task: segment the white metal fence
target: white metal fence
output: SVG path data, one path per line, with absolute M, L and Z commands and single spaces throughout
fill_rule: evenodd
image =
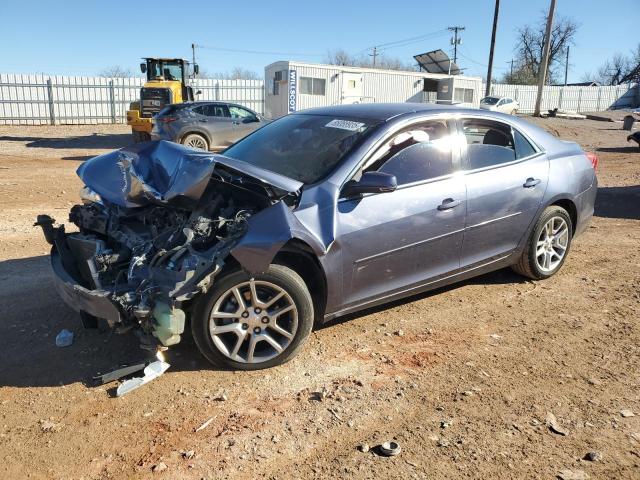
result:
M 140 98 L 140 88 L 145 81 L 140 77 L 124 78 L 85 77 L 0 74 L 0 124 L 74 124 L 125 123 L 129 103 Z M 232 80 L 198 79 L 193 82 L 194 91 L 202 91 L 196 98 L 200 100 L 219 100 L 233 102 L 246 106 L 263 114 L 264 100 L 263 80 Z
M 139 98 L 140 88 L 144 81 L 141 77 L 117 78 L 0 74 L 0 124 L 73 124 L 124 123 L 129 103 Z M 640 86 L 621 85 L 596 87 L 552 86 L 544 87 L 542 110 L 557 108 L 580 111 L 601 111 L 612 108 L 640 106 Z M 198 79 L 193 82 L 194 91 L 202 91 L 196 98 L 200 100 L 217 100 L 233 102 L 246 106 L 260 113 L 264 113 L 264 82 L 260 80 L 232 80 Z M 515 98 L 520 104 L 520 113 L 532 113 L 535 105 L 536 86 L 495 84 L 491 88 L 491 94 Z
M 545 86 L 543 92 L 541 110 L 544 111 L 556 108 L 581 112 L 590 112 L 603 111 L 611 108 L 634 107 L 640 105 L 640 85 L 619 85 L 617 86 Z M 492 84 L 491 89 L 491 94 L 512 98 L 520 103 L 519 113 L 530 113 L 534 112 L 537 90 L 537 86 L 526 85 Z M 484 84 L 482 90 L 484 93 L 486 84 Z

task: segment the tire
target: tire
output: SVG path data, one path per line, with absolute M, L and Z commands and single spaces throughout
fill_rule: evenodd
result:
M 151 137 L 149 133 L 140 131 L 132 130 L 132 132 L 134 143 L 140 143 L 148 141 L 150 141 Z
M 537 221 L 517 264 L 511 266 L 514 271 L 524 276 L 537 280 L 549 278 L 559 271 L 567 257 L 571 246 L 573 226 L 570 216 L 566 210 L 558 206 L 550 206 L 545 209 Z M 549 236 L 553 229 L 554 233 Z
M 312 330 L 314 315 L 312 298 L 304 281 L 296 272 L 285 266 L 272 264 L 265 273 L 251 276 L 244 271 L 235 271 L 215 280 L 214 287 L 196 301 L 191 320 L 191 329 L 195 343 L 205 358 L 216 367 L 243 370 L 258 370 L 282 364 L 290 360 L 297 354 Z M 246 308 L 241 308 L 237 300 L 239 295 Z M 255 303 L 252 288 L 259 300 Z M 278 317 L 273 314 L 285 310 Z M 250 353 L 253 342 L 253 359 Z M 279 346 L 279 351 L 274 345 L 274 340 Z M 213 328 L 219 333 L 212 332 Z
M 202 135 L 196 133 L 192 133 L 187 135 L 183 138 L 181 143 L 186 146 L 191 148 L 208 151 L 209 149 L 209 145 L 207 139 Z

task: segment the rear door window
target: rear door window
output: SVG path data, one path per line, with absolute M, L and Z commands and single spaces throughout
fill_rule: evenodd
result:
M 230 117 L 228 108 L 225 105 L 209 104 L 196 107 L 192 110 L 196 113 L 209 117 Z
M 468 119 L 462 121 L 462 126 L 467 145 L 467 155 L 468 169 L 472 170 L 494 166 L 510 162 L 516 160 L 516 152 L 510 126 L 499 122 L 481 119 Z
M 537 151 L 529 141 L 518 131 L 513 129 L 515 145 L 516 155 L 517 159 L 525 158 L 535 154 Z

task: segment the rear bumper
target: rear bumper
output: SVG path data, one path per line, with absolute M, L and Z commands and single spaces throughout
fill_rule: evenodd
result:
M 594 174 L 594 179 L 592 185 L 586 190 L 574 198 L 577 210 L 577 222 L 574 237 L 584 232 L 588 226 L 594 214 L 594 210 L 598 187 L 597 177 Z
M 51 264 L 54 275 L 54 285 L 56 290 L 66 304 L 73 309 L 79 312 L 85 312 L 99 318 L 106 319 L 111 326 L 122 321 L 122 315 L 118 304 L 110 298 L 111 292 L 103 290 L 90 290 L 80 285 L 76 279 L 65 269 L 61 256 L 56 247 L 54 246 L 51 252 Z
M 148 117 L 141 117 L 139 110 L 128 110 L 126 115 L 127 119 L 127 124 L 131 126 L 133 130 L 138 131 L 150 133 L 153 127 L 154 122 L 152 118 Z

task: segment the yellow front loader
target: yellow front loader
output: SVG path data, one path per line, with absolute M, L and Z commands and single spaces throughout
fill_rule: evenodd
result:
M 131 103 L 127 114 L 127 124 L 131 126 L 135 143 L 150 140 L 150 134 L 153 127 L 153 116 L 169 104 L 186 102 L 194 100 L 193 88 L 187 84 L 189 62 L 183 59 L 169 58 L 144 58 L 140 66 L 142 73 L 146 73 L 147 80 L 140 92 L 140 100 Z M 194 74 L 198 74 L 198 64 L 193 65 Z

